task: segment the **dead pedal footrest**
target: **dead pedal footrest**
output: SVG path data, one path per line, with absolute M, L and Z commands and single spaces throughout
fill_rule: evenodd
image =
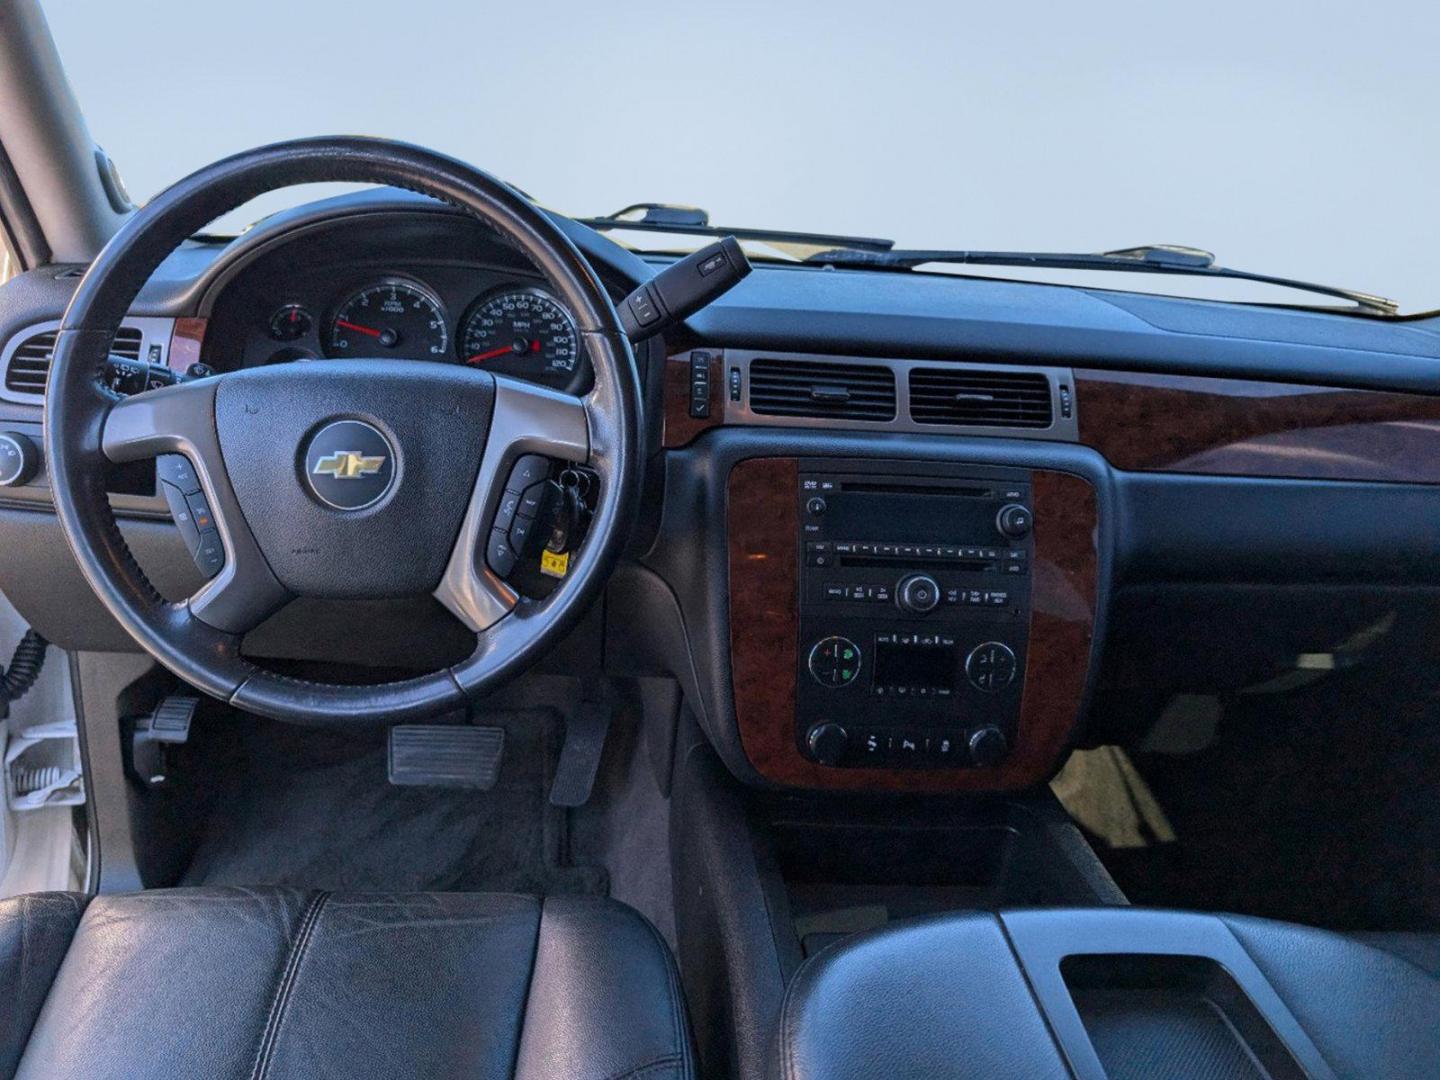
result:
M 503 755 L 505 736 L 503 728 L 450 725 L 401 725 L 390 728 L 387 765 L 390 784 L 404 786 L 428 786 L 488 790 L 497 782 Z

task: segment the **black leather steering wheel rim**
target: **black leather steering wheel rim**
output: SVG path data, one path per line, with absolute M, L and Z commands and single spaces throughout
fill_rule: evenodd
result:
M 55 511 L 82 572 L 104 606 L 137 643 L 182 680 L 237 707 L 282 720 L 316 723 L 390 722 L 439 714 L 497 686 L 526 668 L 575 623 L 599 594 L 627 540 L 641 478 L 641 392 L 631 350 L 608 294 L 580 252 L 544 213 L 504 183 L 460 161 L 404 143 L 356 137 L 296 140 L 248 151 L 207 166 L 163 192 L 134 215 L 97 257 L 79 285 L 58 330 L 45 404 L 45 446 Z M 199 423 L 187 437 L 136 435 L 137 424 L 156 423 L 177 403 L 210 398 L 213 429 L 215 388 L 227 375 L 155 391 L 121 402 L 98 380 L 114 335 L 140 288 L 170 252 L 216 217 L 270 190 L 311 182 L 373 183 L 405 188 L 448 202 L 486 222 L 533 263 L 573 314 L 594 374 L 594 388 L 574 412 L 567 403 L 494 377 L 494 405 L 468 525 L 494 508 L 480 482 L 503 467 L 500 457 L 550 445 L 545 434 L 525 431 L 535 416 L 563 415 L 567 436 L 554 444 L 584 449 L 586 462 L 600 480 L 596 512 L 585 542 L 572 557 L 570 573 L 543 603 L 522 602 L 488 625 L 465 604 L 464 587 L 450 593 L 478 636 L 474 654 L 454 667 L 400 682 L 360 686 L 312 682 L 265 671 L 241 655 L 245 618 L 227 621 L 219 603 L 196 616 L 205 590 L 178 604 L 159 596 L 126 546 L 105 492 L 104 476 L 112 464 L 176 445 L 195 455 L 200 444 L 219 442 Z M 483 592 L 506 595 L 475 557 L 457 546 L 446 575 L 459 566 Z M 221 510 L 230 481 L 206 473 L 206 489 Z M 245 548 L 241 522 L 225 533 L 227 547 Z M 520 413 L 502 423 L 505 402 L 520 406 Z M 224 472 L 223 460 L 203 467 Z

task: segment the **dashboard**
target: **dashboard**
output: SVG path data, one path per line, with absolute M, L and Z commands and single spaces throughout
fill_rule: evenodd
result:
M 601 609 L 556 659 L 558 670 L 677 680 L 702 729 L 735 776 L 784 787 L 927 792 L 1027 787 L 1044 780 L 1068 744 L 1125 737 L 1131 718 L 1153 717 L 1173 693 L 1240 694 L 1376 631 L 1424 643 L 1428 601 L 1440 588 L 1440 319 L 1395 323 L 1011 282 L 765 266 L 666 336 L 637 344 L 649 463 L 635 537 Z M 482 225 L 419 197 L 379 191 L 278 214 L 229 244 L 197 242 L 174 253 L 137 299 L 114 348 L 177 374 L 359 357 L 400 366 L 421 361 L 466 364 L 580 394 L 593 378 L 569 315 L 526 261 Z M 131 649 L 80 578 L 51 514 L 42 460 L 23 484 L 0 489 L 0 589 L 46 637 L 74 649 Z M 249 655 L 283 663 L 343 663 L 358 632 L 375 667 L 432 669 L 474 643 L 441 610 L 397 600 L 360 608 L 298 601 L 246 641 Z M 0 291 L 0 430 L 39 439 L 46 344 L 78 277 L 52 269 L 27 273 Z M 185 597 L 197 584 L 152 474 L 109 479 L 130 549 L 166 596 Z M 663 260 L 645 260 L 576 223 L 557 219 L 617 300 L 653 277 Z M 994 519 L 1011 502 L 1034 517 L 1031 536 L 1011 537 Z M 937 721 L 955 701 L 967 703 L 965 724 Z M 925 514 L 943 502 L 985 512 Z M 962 761 L 935 760 L 957 744 Z

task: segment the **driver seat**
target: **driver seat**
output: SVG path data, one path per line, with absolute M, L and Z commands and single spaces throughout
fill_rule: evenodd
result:
M 673 958 L 654 928 L 635 911 L 608 899 L 487 894 L 334 894 L 282 887 L 254 889 L 205 887 L 98 896 L 46 892 L 0 902 L 0 1076 L 116 1078 L 195 1077 L 259 1080 L 268 1077 L 558 1077 L 661 1080 L 694 1076 L 693 1055 Z

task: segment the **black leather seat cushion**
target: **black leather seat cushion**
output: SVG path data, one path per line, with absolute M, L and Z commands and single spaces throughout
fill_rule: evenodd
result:
M 633 910 L 600 898 L 451 894 L 330 894 L 290 889 L 196 888 L 85 898 L 70 894 L 44 894 L 0 902 L 0 1075 L 26 1078 L 291 1077 L 642 1077 L 652 1080 L 693 1075 L 691 1049 L 673 960 L 655 930 Z
M 1065 957 L 1203 957 L 1229 973 L 1303 1067 L 1299 1075 L 1386 1078 L 1440 1076 L 1440 981 L 1423 967 L 1339 934 L 1252 918 L 1116 908 L 961 914 L 909 921 L 842 941 L 806 961 L 787 990 L 771 1073 L 786 1080 L 884 1077 L 888 1080 L 1011 1077 L 1033 1078 L 1267 1075 L 1246 1069 L 1243 1048 L 1221 1069 L 1227 1047 L 1194 1042 L 1193 1032 L 1214 1033 L 1203 1015 L 1198 1023 L 1171 1023 L 1161 994 L 1142 991 L 1140 1008 L 1126 1012 L 1121 1024 L 1089 1030 L 1062 975 Z

